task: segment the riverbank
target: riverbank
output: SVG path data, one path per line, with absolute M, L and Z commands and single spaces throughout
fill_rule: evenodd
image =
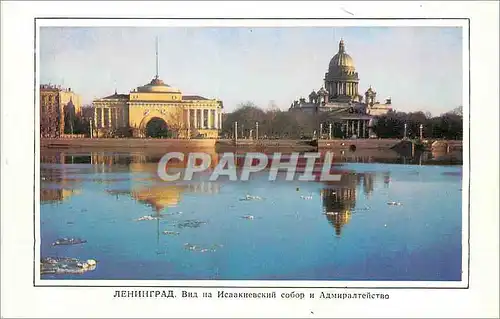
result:
M 216 143 L 216 139 L 193 139 L 189 140 L 183 139 L 145 139 L 123 138 L 97 138 L 67 139 L 60 138 L 62 139 L 40 139 L 40 148 L 61 150 L 70 149 L 102 149 L 117 150 L 121 149 L 125 150 L 130 149 L 134 150 L 149 149 L 199 149 L 214 148 Z
M 236 141 L 229 139 L 150 139 L 118 138 L 88 138 L 70 139 L 60 138 L 58 139 L 41 139 L 40 144 L 41 148 L 46 149 L 64 150 L 71 149 L 128 150 L 165 149 L 187 150 L 198 149 L 212 149 L 216 148 L 219 152 L 243 150 L 248 151 L 292 151 L 301 152 L 335 150 L 391 150 L 406 149 L 411 142 L 398 139 L 343 139 L 321 140 L 295 140 L 289 139 L 267 140 L 263 139 L 259 140 L 240 140 Z M 431 151 L 442 151 L 446 152 L 462 150 L 462 141 L 431 141 L 425 149 Z

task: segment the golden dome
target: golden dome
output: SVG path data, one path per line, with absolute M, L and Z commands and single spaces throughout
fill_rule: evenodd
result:
M 339 69 L 340 68 L 350 68 L 354 69 L 355 67 L 352 57 L 345 52 L 345 48 L 344 41 L 340 39 L 339 46 L 339 50 L 337 54 L 331 59 L 329 66 L 329 72 L 332 73 Z
M 139 92 L 162 93 L 182 93 L 179 89 L 171 87 L 167 84 L 166 84 L 157 76 L 151 80 L 151 82 L 143 86 L 138 87 L 137 90 Z

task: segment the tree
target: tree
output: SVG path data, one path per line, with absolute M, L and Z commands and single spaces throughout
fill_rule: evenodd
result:
M 376 123 L 374 130 L 377 135 L 382 138 L 401 138 L 404 134 L 404 125 L 407 125 L 407 137 L 419 137 L 420 133 L 420 125 L 422 125 L 423 133 L 424 138 L 462 139 L 463 135 L 463 117 L 452 112 L 449 112 L 437 117 L 433 117 L 422 112 L 413 112 L 409 113 L 399 112 L 396 113 L 390 113 L 376 118 Z
M 315 114 L 311 114 L 299 111 L 282 111 L 272 103 L 265 111 L 258 107 L 253 102 L 247 102 L 242 104 L 233 112 L 225 115 L 223 122 L 223 134 L 229 137 L 234 137 L 234 123 L 238 121 L 238 136 L 248 136 L 250 130 L 255 128 L 255 122 L 259 122 L 259 137 L 293 138 L 312 137 L 315 130 L 319 133 L 320 123 L 323 123 L 323 134 L 328 134 L 330 124 L 332 124 L 332 137 L 343 137 L 345 133 L 342 129 L 342 123 L 334 112 L 322 112 Z M 457 114 L 450 112 L 434 118 L 430 113 L 418 112 L 408 113 L 391 111 L 384 115 L 376 117 L 374 131 L 380 138 L 402 138 L 406 129 L 407 137 L 414 138 L 419 138 L 421 124 L 423 128 L 423 134 L 424 138 L 462 139 L 463 133 L 462 123 L 463 118 Z
M 462 117 L 463 115 L 463 106 L 461 105 L 456 108 L 446 113 L 446 114 L 450 114 L 455 115 Z
M 60 119 L 61 115 L 59 109 L 59 104 L 54 96 L 40 96 L 40 137 L 51 138 L 59 137 L 60 135 L 59 129 L 60 125 Z
M 187 135 L 187 117 L 185 109 L 181 106 L 177 106 L 171 111 L 169 121 L 169 129 L 171 132 L 171 137 L 178 138 Z
M 265 112 L 261 109 L 256 106 L 253 102 L 247 102 L 240 105 L 234 112 L 228 114 L 223 120 L 223 133 L 224 133 L 230 136 L 234 136 L 234 123 L 237 122 L 238 124 L 238 135 L 241 136 L 242 132 L 246 137 L 250 130 L 255 128 L 257 122 L 259 122 L 259 136 L 265 132 Z

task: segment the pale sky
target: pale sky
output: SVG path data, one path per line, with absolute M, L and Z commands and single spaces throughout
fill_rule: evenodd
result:
M 183 93 L 221 99 L 227 112 L 232 111 L 241 103 L 251 101 L 266 109 L 272 100 L 282 109 L 288 109 L 292 101 L 320 88 L 330 60 L 337 51 L 340 37 L 344 38 L 347 53 L 353 58 L 360 78 L 359 90 L 362 94 L 371 85 L 377 91 L 380 102 L 390 96 L 395 109 L 399 111 L 428 111 L 436 115 L 462 105 L 463 79 L 462 31 L 459 27 L 306 27 L 259 28 L 226 27 L 222 28 L 192 27 L 151 28 L 141 27 L 73 27 L 55 28 L 42 27 L 40 33 L 40 79 L 42 83 L 60 84 L 80 94 L 85 104 L 90 104 L 93 99 L 113 94 L 115 89 L 120 93 L 127 93 L 138 86 L 148 83 L 155 75 L 155 37 L 160 37 L 160 78 L 170 85 L 179 88 Z

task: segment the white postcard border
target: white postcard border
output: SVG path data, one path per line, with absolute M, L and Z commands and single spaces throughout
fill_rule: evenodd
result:
M 106 316 L 135 317 L 185 317 L 204 316 L 234 317 L 238 316 L 299 317 L 361 317 L 430 316 L 491 317 L 498 316 L 498 273 L 498 153 L 480 157 L 488 143 L 498 146 L 498 14 L 498 3 L 448 2 L 370 2 L 337 3 L 319 2 L 286 3 L 286 10 L 282 2 L 265 4 L 249 2 L 241 3 L 206 3 L 89 2 L 2 2 L 2 4 L 2 188 L 2 260 L 2 317 L 20 316 L 81 317 Z M 470 120 L 476 134 L 469 136 L 469 123 L 464 122 L 464 142 L 470 145 L 472 154 L 464 147 L 464 182 L 470 176 L 465 162 L 472 156 L 471 203 L 464 197 L 463 210 L 471 204 L 470 226 L 467 222 L 471 235 L 471 279 L 469 289 L 367 289 L 391 294 L 391 299 L 384 302 L 321 301 L 317 299 L 304 301 L 284 300 L 225 300 L 214 298 L 209 300 L 119 299 L 113 299 L 114 288 L 33 287 L 33 231 L 40 232 L 33 228 L 33 207 L 38 215 L 39 194 L 35 191 L 36 206 L 32 203 L 34 189 L 30 182 L 39 170 L 39 159 L 33 157 L 33 150 L 40 146 L 33 143 L 34 136 L 39 136 L 37 127 L 13 138 L 11 133 L 19 131 L 17 118 L 24 118 L 26 123 L 33 123 L 33 53 L 34 17 L 89 16 L 109 17 L 113 16 L 156 17 L 159 13 L 171 17 L 257 17 L 265 15 L 272 17 L 363 17 L 382 18 L 441 17 L 471 18 L 471 88 L 473 105 L 488 115 L 473 111 Z M 464 113 L 468 111 L 468 85 L 464 84 Z M 244 285 L 254 292 L 266 289 L 251 288 L 246 281 Z M 303 288 L 307 293 L 321 290 Z M 240 291 L 241 289 L 224 288 L 225 291 Z M 470 80 L 464 73 L 464 82 Z

